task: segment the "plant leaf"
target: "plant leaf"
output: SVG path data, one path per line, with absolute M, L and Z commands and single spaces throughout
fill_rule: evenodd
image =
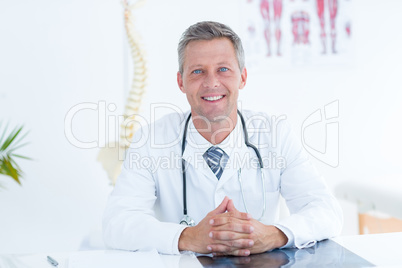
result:
M 22 127 L 18 128 L 16 127 L 10 134 L 6 139 L 2 145 L 2 147 L 0 149 L 2 151 L 6 151 L 6 150 L 12 143 L 21 131 L 22 129 Z
M 8 126 L 8 122 L 5 128 L 1 133 L 0 142 L 0 174 L 4 175 L 9 176 L 19 184 L 21 185 L 20 179 L 22 176 L 22 171 L 18 164 L 15 162 L 15 158 L 20 158 L 24 159 L 31 160 L 30 158 L 19 154 L 15 154 L 14 151 L 26 145 L 27 143 L 21 143 L 25 138 L 28 133 L 22 133 L 23 126 L 15 127 L 11 132 L 7 134 Z M 3 125 L 0 121 L 0 129 Z
M 32 160 L 33 159 L 29 157 L 16 154 L 10 154 L 10 156 L 16 157 L 28 160 Z
M 21 133 L 21 135 L 19 137 L 14 143 L 13 149 L 17 146 L 22 147 L 22 146 L 18 144 L 29 134 L 29 131 L 28 131 L 24 133 Z M 23 130 L 23 126 L 21 126 L 21 131 Z M 24 143 L 24 145 L 25 145 L 29 143 Z
M 1 144 L 4 137 L 6 133 L 8 128 L 8 123 L 5 127 L 3 132 L 0 138 L 0 144 Z
M 21 185 L 21 183 L 19 179 L 20 175 L 21 175 L 18 169 L 20 168 L 18 166 L 14 167 L 11 162 L 12 162 L 12 160 L 8 158 L 3 158 L 2 161 L 0 169 L 1 174 L 7 175 L 13 178 L 17 183 Z
M 11 147 L 13 148 L 7 150 L 7 154 L 10 154 L 17 149 L 18 149 L 28 144 L 29 143 L 25 143 L 18 145 L 16 144 L 19 142 L 16 142 L 14 146 L 15 147 Z M 16 145 L 18 146 L 15 146 Z

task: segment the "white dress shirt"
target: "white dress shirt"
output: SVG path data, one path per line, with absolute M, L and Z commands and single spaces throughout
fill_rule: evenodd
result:
M 219 146 L 230 158 L 219 181 L 206 163 L 202 155 L 212 146 L 195 128 L 191 119 L 188 127 L 185 151 L 182 155 L 181 147 L 184 125 L 189 113 L 183 114 L 170 114 L 137 131 L 132 144 L 128 151 L 119 177 L 108 201 L 103 219 L 103 232 L 106 245 L 112 248 L 130 250 L 156 248 L 160 253 L 171 254 L 178 254 L 178 240 L 185 226 L 178 224 L 183 216 L 183 186 L 181 166 L 184 158 L 186 165 L 188 215 L 198 223 L 211 211 L 217 207 L 226 196 L 232 199 L 236 208 L 240 211 L 245 211 L 244 202 L 253 218 L 260 219 L 263 209 L 263 190 L 266 198 L 266 212 L 260 220 L 264 224 L 273 225 L 282 230 L 288 238 L 287 247 L 296 247 L 301 248 L 311 246 L 317 241 L 338 235 L 341 231 L 343 219 L 339 205 L 311 163 L 301 144 L 285 121 L 262 113 L 243 111 L 250 143 L 258 148 L 264 164 L 265 189 L 262 189 L 261 173 L 254 150 L 246 145 L 244 141 L 243 127 L 239 118 L 234 129 L 226 139 Z M 291 215 L 285 219 L 278 220 L 278 200 L 280 195 L 284 196 Z M 243 201 L 238 175 L 240 169 L 245 201 Z

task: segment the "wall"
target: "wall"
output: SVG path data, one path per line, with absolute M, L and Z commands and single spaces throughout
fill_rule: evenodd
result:
M 25 174 L 21 187 L 7 177 L 0 176 L 0 184 L 6 189 L 0 189 L 0 252 L 39 252 L 47 250 L 62 251 L 78 248 L 84 234 L 88 234 L 99 223 L 105 202 L 110 189 L 108 179 L 96 159 L 99 148 L 82 149 L 72 146 L 65 137 L 64 121 L 67 113 L 73 106 L 84 102 L 97 103 L 103 100 L 117 103 L 119 108 L 124 99 L 124 63 L 123 54 L 124 30 L 122 26 L 122 11 L 118 2 L 106 1 L 0 1 L 0 77 L 0 121 L 10 122 L 11 126 L 23 124 L 29 133 L 27 137 L 28 145 L 19 152 L 31 157 L 33 161 L 19 161 Z M 73 128 L 75 136 L 82 141 L 92 141 L 98 137 L 97 111 L 85 110 L 76 115 L 73 120 Z
M 114 115 L 122 113 L 129 77 L 126 70 L 128 51 L 124 34 L 120 1 L 26 1 L 0 1 L 0 120 L 16 124 L 24 124 L 30 132 L 28 136 L 29 144 L 22 151 L 34 161 L 20 161 L 25 174 L 22 188 L 6 177 L 0 177 L 0 182 L 6 189 L 0 189 L 0 253 L 12 253 L 75 250 L 79 247 L 83 237 L 98 227 L 105 201 L 111 189 L 106 174 L 96 159 L 99 148 L 81 149 L 73 146 L 65 137 L 64 120 L 69 110 L 77 104 L 87 102 L 96 104 L 101 101 L 118 105 Z M 339 165 L 335 168 L 314 159 L 317 167 L 332 187 L 345 180 L 393 183 L 400 188 L 401 166 L 402 130 L 398 123 L 402 114 L 400 81 L 402 36 L 399 32 L 401 3 L 396 0 L 379 1 L 367 0 L 354 0 L 353 32 L 355 39 L 355 63 L 346 69 L 326 68 L 321 70 L 299 69 L 272 71 L 264 75 L 250 72 L 247 85 L 240 96 L 243 107 L 266 111 L 272 114 L 286 114 L 299 136 L 303 121 L 313 112 L 334 101 L 339 100 Z M 226 23 L 239 32 L 241 11 L 238 5 L 229 0 L 200 2 L 179 0 L 167 1 L 149 1 L 138 12 L 136 22 L 147 51 L 150 81 L 142 110 L 144 116 L 150 117 L 150 103 L 172 103 L 184 110 L 188 109 L 188 103 L 176 84 L 176 47 L 180 35 L 188 25 L 201 20 L 216 20 Z M 74 117 L 73 130 L 76 137 L 83 141 L 95 141 L 98 136 L 98 110 L 84 110 Z M 357 229 L 353 206 L 343 203 L 347 215 L 344 234 L 354 234 Z M 158 109 L 157 118 L 168 110 Z

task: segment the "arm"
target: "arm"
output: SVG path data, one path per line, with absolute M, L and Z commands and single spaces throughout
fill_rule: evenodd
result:
M 154 209 L 154 205 L 156 198 L 156 187 L 155 182 L 151 173 L 148 169 L 130 167 L 129 163 L 130 159 L 129 154 L 135 150 L 129 149 L 126 159 L 123 165 L 122 171 L 117 181 L 114 189 L 108 200 L 103 220 L 103 232 L 105 244 L 109 247 L 118 249 L 131 250 L 136 250 L 146 248 L 155 248 L 159 252 L 167 254 L 179 254 L 177 244 L 181 233 L 185 226 L 174 223 L 162 222 L 156 219 Z M 138 154 L 142 148 L 134 152 Z
M 285 199 L 290 212 L 290 216 L 281 220 L 275 225 L 279 228 L 283 228 L 291 233 L 291 240 L 287 246 L 295 246 L 299 248 L 307 247 L 313 245 L 318 241 L 339 235 L 342 228 L 343 220 L 342 212 L 337 201 L 333 196 L 320 175 L 312 164 L 306 152 L 287 124 L 282 124 L 280 139 L 281 149 L 281 155 L 285 157 L 287 162 L 285 167 L 281 172 L 281 185 L 280 183 L 281 194 Z

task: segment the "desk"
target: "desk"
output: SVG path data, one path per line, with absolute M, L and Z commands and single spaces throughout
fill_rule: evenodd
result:
M 285 251 L 274 251 L 267 254 L 276 255 L 275 261 L 270 260 L 270 266 L 264 255 L 260 256 L 255 255 L 251 256 L 251 262 L 256 258 L 260 258 L 259 261 L 263 260 L 267 267 L 372 267 L 402 267 L 402 253 L 400 252 L 402 241 L 402 233 L 389 233 L 385 234 L 350 236 L 340 237 L 321 242 L 314 248 L 301 250 L 292 249 Z M 108 250 L 104 251 L 98 251 L 60 252 L 26 255 L 0 255 L 0 267 L 5 268 L 23 267 L 30 268 L 53 268 L 46 260 L 46 256 L 49 255 L 59 261 L 59 268 L 68 268 L 68 259 L 74 256 L 79 256 L 84 257 L 99 254 L 117 252 Z M 195 256 L 195 254 L 189 252 L 179 255 L 155 255 L 160 257 L 161 262 L 166 267 L 225 267 L 254 267 L 256 262 L 249 266 L 250 260 L 245 257 L 241 258 L 225 258 L 215 259 L 205 256 Z M 328 259 L 328 255 L 338 256 L 340 258 L 352 260 L 351 266 L 335 260 L 335 262 Z M 315 259 L 313 263 L 306 263 L 309 258 L 316 253 Z M 316 261 L 321 258 L 327 262 L 319 266 Z M 360 260 L 363 265 L 355 266 Z M 126 266 L 137 267 L 134 265 L 124 265 Z M 110 267 L 117 268 L 115 265 Z

